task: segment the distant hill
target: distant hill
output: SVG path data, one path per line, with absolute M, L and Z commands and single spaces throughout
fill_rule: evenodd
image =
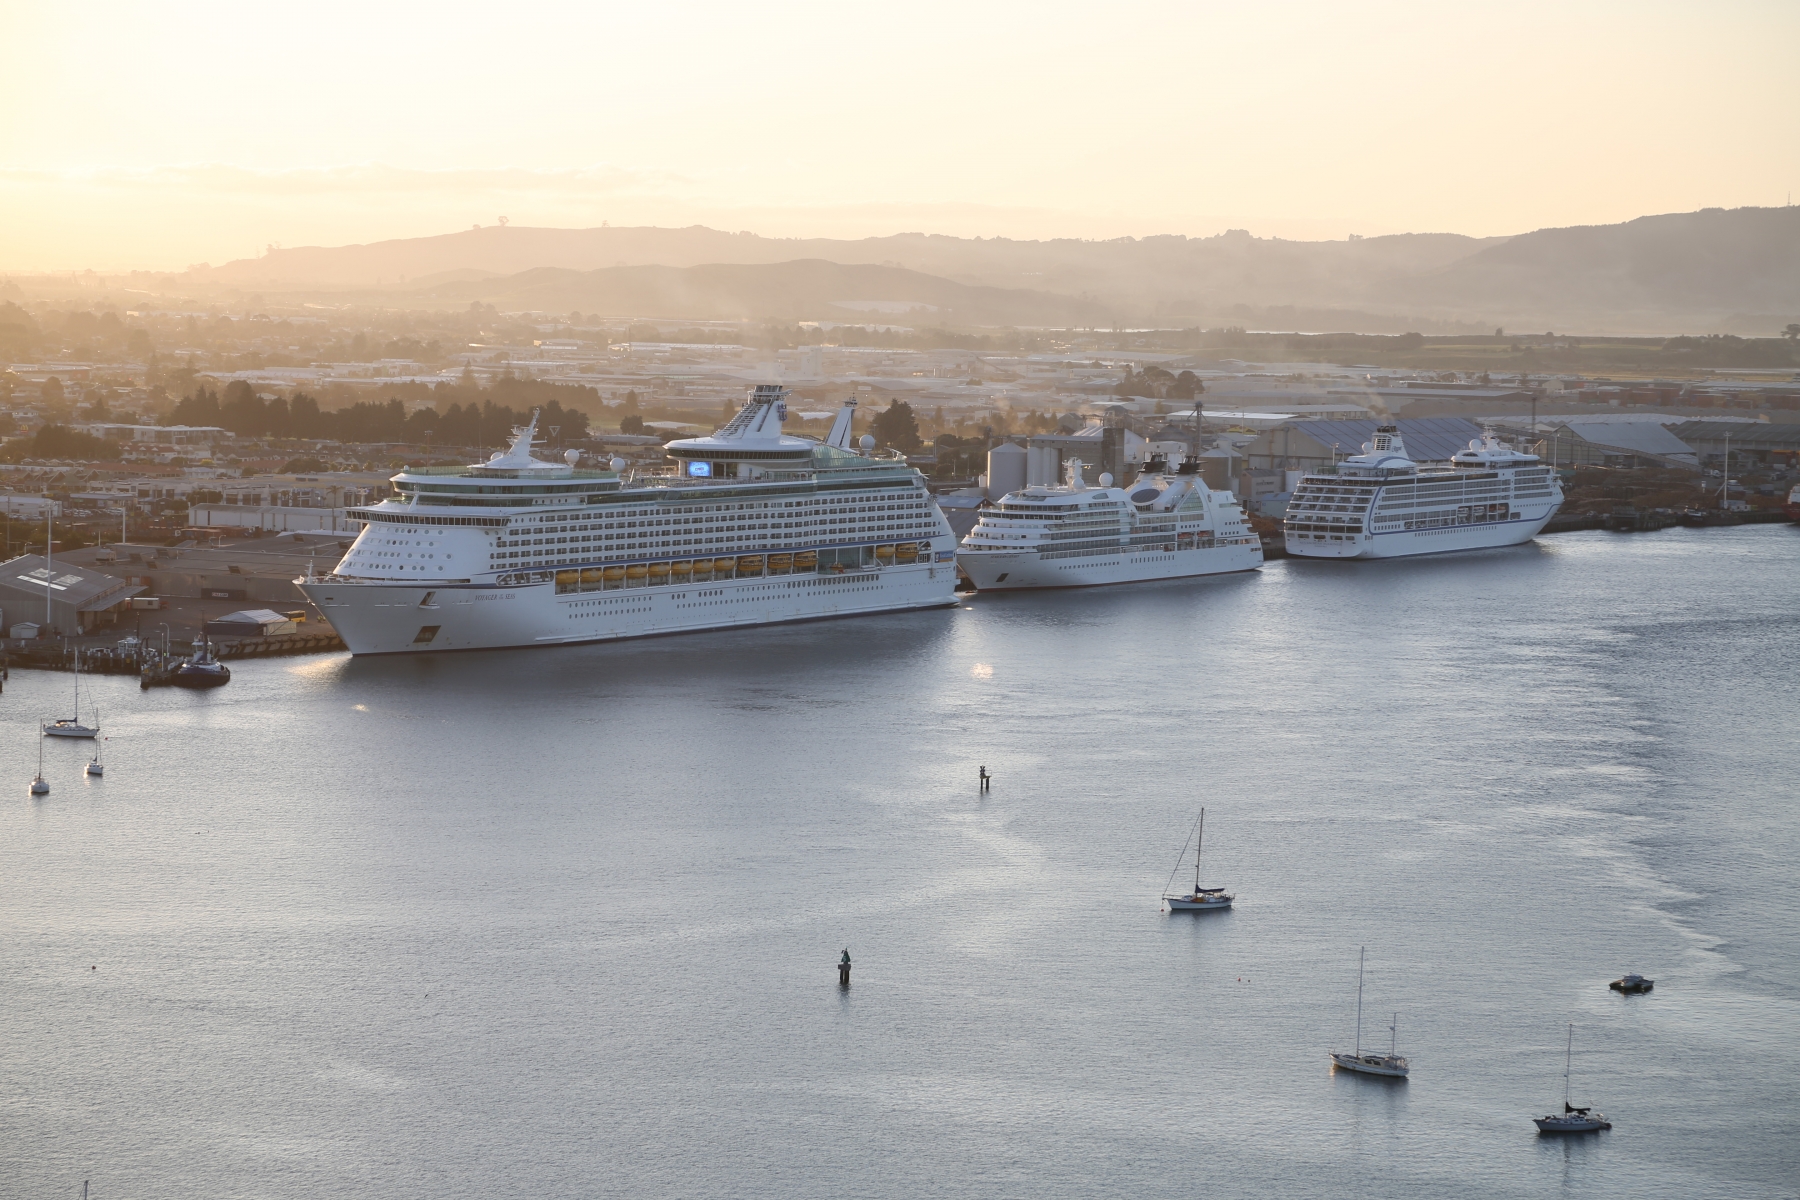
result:
M 1407 299 L 1466 307 L 1479 301 L 1495 312 L 1536 313 L 1570 328 L 1601 312 L 1625 319 L 1663 314 L 1800 313 L 1800 207 L 1708 210 L 1644 217 L 1623 224 L 1538 230 L 1481 250 L 1407 285 Z
M 1104 316 L 1094 304 L 1071 297 L 1033 291 L 972 286 L 902 268 L 840 264 L 816 259 L 770 264 L 711 264 L 691 267 L 629 266 L 582 271 L 542 267 L 499 278 L 444 283 L 390 299 L 408 299 L 421 306 L 461 305 L 478 300 L 507 310 L 576 311 L 605 316 L 637 316 L 649 318 L 834 320 L 879 323 L 896 320 L 964 325 L 1064 326 L 1093 324 Z
M 1800 315 L 1800 208 L 1748 208 L 1646 217 L 1618 225 L 1545 229 L 1504 239 L 1421 233 L 1317 243 L 1258 238 L 1239 230 L 1206 239 L 1168 236 L 1103 241 L 978 239 L 912 234 L 856 240 L 766 238 L 699 227 L 559 229 L 490 226 L 445 235 L 353 246 L 283 249 L 189 277 L 194 286 L 279 294 L 381 292 L 385 302 L 462 296 L 506 306 L 678 316 L 822 317 L 842 315 L 818 306 L 833 300 L 927 304 L 966 323 L 987 323 L 973 315 L 1083 313 L 1091 322 L 1244 324 L 1277 309 L 1304 311 L 1313 328 L 1479 322 L 1510 327 L 1628 333 L 1710 329 L 1736 314 L 1768 314 L 1769 334 Z M 870 268 L 864 274 L 831 276 L 825 266 Z M 782 267 L 763 277 L 722 267 Z M 998 323 L 1043 323 L 1034 316 L 995 317 Z M 630 296 L 655 307 L 630 309 Z M 674 313 L 665 304 L 695 306 Z

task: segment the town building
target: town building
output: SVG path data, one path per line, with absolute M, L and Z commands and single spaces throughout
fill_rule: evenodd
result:
M 129 607 L 131 598 L 147 590 L 125 578 L 38 555 L 23 555 L 0 564 L 0 627 L 9 628 L 16 623 L 35 623 L 40 637 L 52 633 L 79 635 L 112 623 Z

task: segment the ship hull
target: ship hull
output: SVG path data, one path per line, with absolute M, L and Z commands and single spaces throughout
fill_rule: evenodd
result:
M 1044 557 L 1033 551 L 958 551 L 957 563 L 980 591 L 996 591 L 1091 586 L 1206 576 L 1255 570 L 1264 564 L 1260 542 L 1250 538 L 1243 544 L 1183 550 L 1111 550 L 1070 558 Z
M 1333 1052 L 1330 1056 L 1334 1064 L 1339 1068 L 1359 1073 L 1387 1078 L 1404 1079 L 1408 1078 L 1408 1069 L 1387 1065 L 1379 1060 L 1373 1061 L 1353 1055 L 1344 1055 Z
M 1519 545 L 1536 537 L 1557 510 L 1553 508 L 1536 518 L 1424 529 L 1338 535 L 1288 533 L 1284 536 L 1287 553 L 1294 557 L 1337 559 L 1371 559 L 1407 557 Z
M 572 644 L 950 606 L 957 604 L 951 564 L 920 564 L 831 575 L 775 576 L 687 585 L 616 589 L 558 594 L 553 582 L 525 585 L 300 581 L 301 590 L 316 605 L 355 656 Z

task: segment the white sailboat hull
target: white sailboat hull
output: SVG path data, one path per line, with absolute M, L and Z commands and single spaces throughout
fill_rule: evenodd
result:
M 1216 911 L 1227 910 L 1232 907 L 1234 897 L 1212 898 L 1197 900 L 1186 897 L 1165 897 L 1168 907 L 1173 911 Z
M 1553 1134 L 1590 1132 L 1611 1129 L 1611 1123 L 1602 1117 L 1589 1115 L 1590 1116 L 1551 1116 L 1533 1119 L 1540 1132 Z
M 1410 1068 L 1401 1061 L 1397 1061 L 1391 1056 L 1361 1055 L 1332 1052 L 1329 1057 L 1337 1067 L 1365 1074 L 1397 1078 L 1406 1078 Z

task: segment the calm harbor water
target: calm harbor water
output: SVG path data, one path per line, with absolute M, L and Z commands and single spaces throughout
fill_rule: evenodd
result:
M 96 678 L 109 775 L 83 779 L 84 743 L 45 745 L 49 797 L 28 799 L 37 720 L 66 708 L 69 677 L 15 672 L 0 698 L 0 964 L 0 1197 L 139 1198 L 613 1196 L 1793 1197 L 1800 1174 L 1800 899 L 1796 899 L 1800 529 L 1565 535 L 1509 551 L 1366 565 L 1284 561 L 1242 578 L 975 599 L 961 610 L 566 649 L 354 661 L 342 656 L 248 662 L 219 693 L 143 692 L 130 679 Z M 1167 915 L 1157 901 L 1200 804 L 1207 805 L 1206 877 L 1239 895 L 1230 914 Z M 1368 948 L 1363 1043 L 1386 1047 L 1392 1012 L 1413 1076 L 1401 1085 L 1331 1073 L 1326 1053 L 1354 1042 L 1357 950 Z M 1575 1023 L 1574 1095 L 1615 1120 L 1610 1134 L 1544 1140 L 1529 1120 L 1560 1105 L 1567 1023 Z M 1620 998 L 1605 983 L 1629 969 L 1657 979 L 1653 995 Z M 840 992 L 833 963 L 849 947 L 854 985 Z

